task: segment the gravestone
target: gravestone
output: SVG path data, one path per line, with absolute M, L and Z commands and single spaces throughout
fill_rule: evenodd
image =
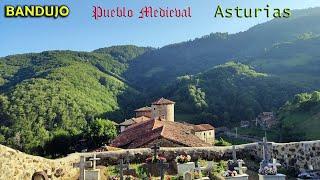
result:
M 160 162 L 158 164 L 159 172 L 161 180 L 165 180 L 164 179 L 165 170 L 169 167 L 169 164 L 164 162 L 164 160 L 160 160 Z
M 128 175 L 135 176 L 136 174 L 135 170 L 134 169 L 130 169 L 130 155 L 129 151 L 127 151 L 124 159 L 124 163 L 125 167 L 124 166 L 123 173 L 124 175 Z
M 91 161 L 87 162 L 86 161 L 85 157 L 84 156 L 80 156 L 80 162 L 78 163 L 73 164 L 74 169 L 75 168 L 79 168 L 80 169 L 80 173 L 79 180 L 85 180 L 85 168 L 92 167 L 92 163 Z
M 124 160 L 122 159 L 120 159 L 119 170 L 120 176 L 120 180 L 123 180 L 124 178 L 124 170 L 129 168 L 129 165 L 124 163 Z
M 49 179 L 46 173 L 42 171 L 43 172 L 35 172 L 32 176 L 32 180 L 49 180 Z
M 227 180 L 231 179 L 234 180 L 234 179 L 239 180 L 248 180 L 249 176 L 250 175 L 245 174 L 245 170 L 247 170 L 247 168 L 243 166 L 244 162 L 244 161 L 240 159 L 238 161 L 236 154 L 236 147 L 234 144 L 232 147 L 232 159 L 233 160 L 229 161 L 228 167 L 228 171 L 225 172 L 226 177 L 224 178 Z M 239 172 L 235 175 L 234 176 L 234 171 L 235 171 Z M 229 174 L 231 173 L 232 175 Z
M 267 139 L 265 136 L 262 143 L 260 143 L 258 144 L 262 146 L 263 155 L 263 159 L 260 164 L 259 175 L 259 180 L 284 180 L 286 179 L 286 175 L 277 173 L 277 166 L 281 166 L 278 162 L 277 164 L 276 158 L 275 160 L 274 158 L 272 163 L 268 163 L 270 162 L 270 156 L 268 152 L 268 148 L 271 144 L 272 147 L 272 143 L 268 143 Z
M 93 153 L 93 158 L 88 159 L 93 162 L 93 170 L 97 169 L 96 168 L 96 163 L 99 159 L 100 161 L 100 158 L 97 158 L 95 153 L 94 155 Z
M 229 160 L 228 165 L 228 170 L 232 171 L 236 170 L 234 168 L 238 166 L 236 152 L 236 147 L 234 144 L 232 147 L 232 160 Z
M 157 158 L 158 154 L 160 151 L 160 146 L 158 144 L 154 144 L 153 147 L 150 148 L 153 150 L 153 157 L 156 158 Z
M 267 166 L 269 162 L 270 158 L 268 151 L 268 146 L 271 145 L 272 145 L 272 143 L 268 143 L 267 140 L 267 138 L 265 137 L 263 137 L 263 142 L 260 142 L 259 145 L 262 145 L 263 157 L 263 159 L 261 163 L 260 164 L 260 168 Z
M 238 161 L 238 167 L 234 167 L 236 168 L 234 169 L 238 171 L 240 175 L 244 174 L 244 173 L 247 169 L 248 168 L 243 166 L 243 161 L 239 160 L 241 161 Z
M 186 172 L 185 172 L 183 176 L 183 180 L 193 180 L 192 173 L 188 171 Z
M 236 151 L 236 147 L 234 144 L 232 147 L 232 153 L 233 161 L 236 162 L 237 162 Z
M 100 180 L 100 169 L 96 169 L 96 163 L 99 159 L 100 161 L 100 158 L 97 158 L 95 153 L 94 153 L 92 158 L 89 158 L 90 161 L 93 162 L 93 166 L 92 169 L 88 170 L 85 170 L 85 180 Z

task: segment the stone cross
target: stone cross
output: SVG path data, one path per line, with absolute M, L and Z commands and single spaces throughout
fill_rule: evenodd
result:
M 247 168 L 243 166 L 243 161 L 241 160 L 239 161 L 238 162 L 238 167 L 235 167 L 234 169 L 239 171 L 240 176 L 241 175 L 244 174 L 244 170 L 247 170 Z
M 260 142 L 259 145 L 262 145 L 263 149 L 263 162 L 262 160 L 261 164 L 264 168 L 267 164 L 268 165 L 270 157 L 269 159 L 268 148 L 269 147 L 267 146 L 272 145 L 272 143 L 268 143 L 267 140 L 267 139 L 265 136 L 263 139 L 263 142 Z
M 238 162 L 237 161 L 236 152 L 236 147 L 234 144 L 232 147 L 232 154 L 234 163 Z
M 123 174 L 124 169 L 128 169 L 129 167 L 129 165 L 128 164 L 124 164 L 124 163 L 123 159 L 120 159 L 119 171 L 120 173 L 120 180 L 123 180 L 124 178 L 124 172 Z
M 88 159 L 93 162 L 93 170 L 97 169 L 96 168 L 96 161 L 100 160 L 101 159 L 96 157 L 96 153 L 94 153 L 93 156 L 93 158 Z
M 126 170 L 129 171 L 130 162 L 129 151 L 127 151 L 126 154 L 125 159 L 125 163 L 127 166 L 126 165 Z
M 153 158 L 157 158 L 157 156 L 160 150 L 160 146 L 156 144 L 154 144 L 153 147 L 150 148 L 153 150 Z
M 272 163 L 270 163 L 271 166 L 276 169 L 278 167 L 276 166 L 281 166 L 281 164 L 276 162 L 278 161 L 275 159 L 274 158 Z
M 164 179 L 165 170 L 169 167 L 169 164 L 164 162 L 164 160 L 160 160 L 160 164 L 159 162 L 158 165 L 160 173 L 161 180 L 165 180 Z
M 76 168 L 80 168 L 80 173 L 79 180 L 85 180 L 85 168 L 92 167 L 92 163 L 91 161 L 87 162 L 86 161 L 86 160 L 84 156 L 80 156 L 80 162 L 78 163 L 73 164 L 73 167 Z

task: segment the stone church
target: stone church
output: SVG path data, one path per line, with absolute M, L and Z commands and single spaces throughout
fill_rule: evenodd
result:
M 121 131 L 120 135 L 111 142 L 111 146 L 122 148 L 134 148 L 151 147 L 153 144 L 158 143 L 163 147 L 206 147 L 213 146 L 215 138 L 215 134 L 214 127 L 208 124 L 201 124 L 197 125 L 175 122 L 174 109 L 175 102 L 169 100 L 164 98 L 160 98 L 151 104 L 151 107 L 145 107 L 135 110 L 136 116 L 119 124 Z

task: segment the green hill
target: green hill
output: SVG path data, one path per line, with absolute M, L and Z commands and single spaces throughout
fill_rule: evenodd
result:
M 281 121 L 282 129 L 283 134 L 282 141 L 295 140 L 315 140 L 320 138 L 320 133 L 319 129 L 320 125 L 320 92 L 315 91 L 312 93 L 304 93 L 296 95 L 292 100 L 287 102 L 284 106 L 280 108 L 279 117 Z
M 320 54 L 319 50 L 320 44 L 320 36 L 311 33 L 307 33 L 300 36 L 299 39 L 291 42 L 282 43 L 275 45 L 264 53 L 245 62 L 250 64 L 260 71 L 265 72 L 271 73 L 295 83 L 299 84 L 303 86 L 307 86 L 312 87 L 316 89 L 320 87 L 320 80 L 319 76 L 320 68 Z
M 126 69 L 128 65 L 121 62 L 111 55 L 106 53 L 95 53 L 64 51 L 48 51 L 48 52 L 19 55 L 5 57 L 0 59 L 0 75 L 1 79 L 0 88 L 1 93 L 0 98 L 0 142 L 28 152 L 39 152 L 43 153 L 44 147 L 59 134 L 64 134 L 71 137 L 80 137 L 88 131 L 90 122 L 99 117 L 107 119 L 120 120 L 132 114 L 132 110 L 138 106 L 140 93 L 128 85 L 126 82 L 122 81 L 121 75 Z M 130 56 L 126 56 L 126 61 L 131 61 Z M 138 54 L 143 52 L 139 51 Z
M 242 60 L 259 56 L 276 44 L 295 41 L 307 33 L 316 35 L 320 35 L 320 26 L 319 22 L 320 14 L 320 8 L 314 8 L 312 9 L 293 11 L 293 16 L 288 19 L 275 19 L 265 23 L 255 26 L 244 32 L 234 34 L 220 33 L 216 33 L 193 40 L 176 44 L 166 46 L 162 48 L 151 51 L 140 56 L 133 62 L 125 74 L 127 79 L 138 87 L 145 90 L 149 92 L 155 88 L 157 89 L 161 86 L 163 86 L 175 80 L 175 78 L 188 74 L 196 74 L 206 70 L 210 67 L 221 64 L 231 60 Z M 284 51 L 284 54 L 293 52 Z
M 177 113 L 187 113 L 193 115 L 197 114 L 201 116 L 193 116 L 198 121 L 204 123 L 211 123 L 217 125 L 226 125 L 228 126 L 239 125 L 241 120 L 251 120 L 259 113 L 263 111 L 268 111 L 275 110 L 279 107 L 291 97 L 298 92 L 303 92 L 303 89 L 283 81 L 278 78 L 265 74 L 256 72 L 250 67 L 241 63 L 229 62 L 225 64 L 217 66 L 205 72 L 192 76 L 183 76 L 178 79 L 175 84 L 167 88 L 167 96 L 178 102 L 176 105 Z M 220 120 L 218 121 L 211 121 L 213 120 Z

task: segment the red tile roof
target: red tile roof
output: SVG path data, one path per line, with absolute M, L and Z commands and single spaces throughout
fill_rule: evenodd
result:
M 201 124 L 197 125 L 193 125 L 194 131 L 196 132 L 205 131 L 214 130 L 214 127 L 209 124 Z
M 142 112 L 151 111 L 152 110 L 151 107 L 141 107 L 143 108 L 136 109 L 135 112 Z
M 172 122 L 156 119 L 152 119 L 147 121 L 135 124 L 129 127 L 116 138 L 112 141 L 111 146 L 118 147 L 137 148 L 149 143 L 158 138 L 163 138 L 171 141 L 178 144 L 188 147 L 207 147 L 211 146 L 211 145 L 203 141 L 195 135 L 192 132 L 193 127 L 182 124 L 183 123 Z
M 134 124 L 146 121 L 150 119 L 149 117 L 141 116 L 142 117 L 133 118 L 126 120 L 118 125 L 122 126 L 130 126 Z
M 159 99 L 152 103 L 152 105 L 163 105 L 174 104 L 176 103 L 172 101 L 164 98 L 163 97 Z

